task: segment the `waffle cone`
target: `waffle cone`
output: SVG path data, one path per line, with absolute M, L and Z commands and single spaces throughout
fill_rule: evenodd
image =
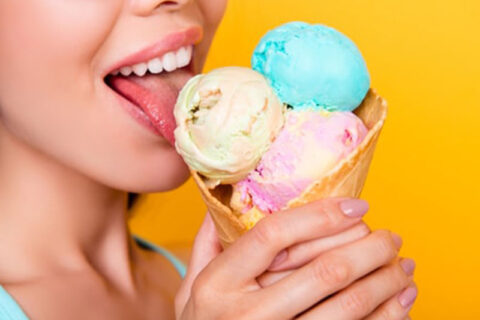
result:
M 358 197 L 362 191 L 377 142 L 387 114 L 387 104 L 374 90 L 370 90 L 360 107 L 355 110 L 355 114 L 362 120 L 369 131 L 365 139 L 348 157 L 344 159 L 323 178 L 313 182 L 300 196 L 290 201 L 287 207 L 292 208 L 326 197 Z M 231 185 L 221 185 L 212 190 L 208 188 L 203 177 L 193 170 L 192 175 L 200 190 L 204 201 L 216 226 L 222 246 L 227 247 L 250 228 L 241 220 L 242 215 L 234 211 L 229 205 L 233 191 Z

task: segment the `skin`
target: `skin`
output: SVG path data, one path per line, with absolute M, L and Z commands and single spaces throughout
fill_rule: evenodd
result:
M 299 313 L 319 319 L 332 312 L 346 319 L 362 318 L 369 315 L 371 319 L 405 319 L 409 310 L 399 307 L 397 295 L 413 284 L 410 276 L 401 273 L 395 245 L 389 232 L 371 233 L 359 218 L 348 219 L 338 211 L 340 199 L 328 200 L 267 218 L 230 248 L 222 252 L 208 216 L 197 238 L 187 278 L 183 283 L 169 262 L 159 255 L 142 250 L 132 241 L 127 228 L 126 190 L 136 192 L 164 191 L 176 188 L 188 178 L 188 171 L 181 159 L 165 139 L 153 134 L 133 120 L 119 105 L 102 79 L 109 68 L 122 59 L 176 31 L 192 26 L 201 26 L 204 31 L 203 41 L 195 48 L 195 67 L 200 72 L 215 31 L 225 10 L 226 0 L 110 0 L 68 1 L 48 0 L 24 2 L 4 0 L 0 2 L 0 195 L 0 282 L 32 319 L 230 319 L 233 312 L 244 312 L 257 298 L 262 300 L 262 309 L 251 308 L 250 319 L 272 319 L 291 318 Z M 308 271 L 324 261 L 338 260 L 340 271 L 348 261 L 337 258 L 351 253 L 351 262 L 364 268 L 350 270 L 347 277 L 318 277 Z M 372 297 L 365 309 L 343 307 L 350 304 L 335 303 L 335 297 L 347 302 L 351 291 L 361 290 Z M 292 309 L 279 309 L 279 295 L 291 292 Z M 286 248 L 288 257 L 272 266 L 273 259 Z M 237 268 L 242 261 L 249 261 L 249 267 Z M 312 282 L 327 291 L 312 290 Z M 324 217 L 336 217 L 335 224 Z M 372 253 L 358 256 L 355 252 Z M 329 300 L 322 299 L 335 293 Z M 379 318 L 388 313 L 390 318 Z

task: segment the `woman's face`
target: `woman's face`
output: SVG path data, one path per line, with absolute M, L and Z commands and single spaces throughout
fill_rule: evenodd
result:
M 0 134 L 8 134 L 62 164 L 113 188 L 138 192 L 158 191 L 170 189 L 179 185 L 187 178 L 189 172 L 171 144 L 174 126 L 172 111 L 179 89 L 195 73 L 201 70 L 214 34 L 224 12 L 227 0 L 70 0 L 10 1 L 0 1 Z M 120 69 L 126 76 L 111 76 Z M 188 51 L 194 45 L 192 62 Z M 130 74 L 132 65 L 138 75 Z

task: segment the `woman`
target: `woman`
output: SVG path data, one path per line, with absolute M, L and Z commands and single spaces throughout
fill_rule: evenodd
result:
M 417 293 L 412 278 L 414 261 L 396 258 L 402 240 L 388 231 L 370 232 L 361 219 L 368 209 L 365 201 L 333 198 L 267 218 L 226 251 L 221 253 L 208 215 L 199 233 L 186 278 L 179 289 L 181 279 L 168 257 L 145 249 L 134 241 L 127 229 L 126 191 L 137 192 L 165 191 L 175 188 L 188 178 L 188 170 L 172 146 L 172 108 L 179 89 L 194 74 L 201 70 L 215 31 L 225 10 L 226 0 L 65 0 L 22 1 L 0 1 L 0 284 L 0 319 L 218 319 L 288 319 L 300 314 L 299 319 L 405 319 Z

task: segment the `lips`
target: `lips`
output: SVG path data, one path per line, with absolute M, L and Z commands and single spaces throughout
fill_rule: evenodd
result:
M 203 31 L 198 27 L 193 27 L 180 32 L 174 33 L 165 37 L 160 41 L 130 56 L 111 67 L 105 79 L 106 84 L 117 93 L 131 116 L 153 132 L 162 136 L 173 145 L 174 141 L 174 131 L 176 126 L 173 111 L 177 98 L 181 89 L 194 74 L 192 47 L 201 40 Z
M 142 77 L 134 76 L 125 77 L 123 76 L 108 76 L 107 82 L 113 90 L 140 109 L 148 118 L 157 133 L 161 135 L 173 145 L 174 143 L 174 131 L 176 127 L 176 123 L 173 114 L 173 109 L 180 91 L 187 81 L 193 76 L 193 72 L 186 68 L 180 69 L 173 72 L 155 75 L 149 74 Z

